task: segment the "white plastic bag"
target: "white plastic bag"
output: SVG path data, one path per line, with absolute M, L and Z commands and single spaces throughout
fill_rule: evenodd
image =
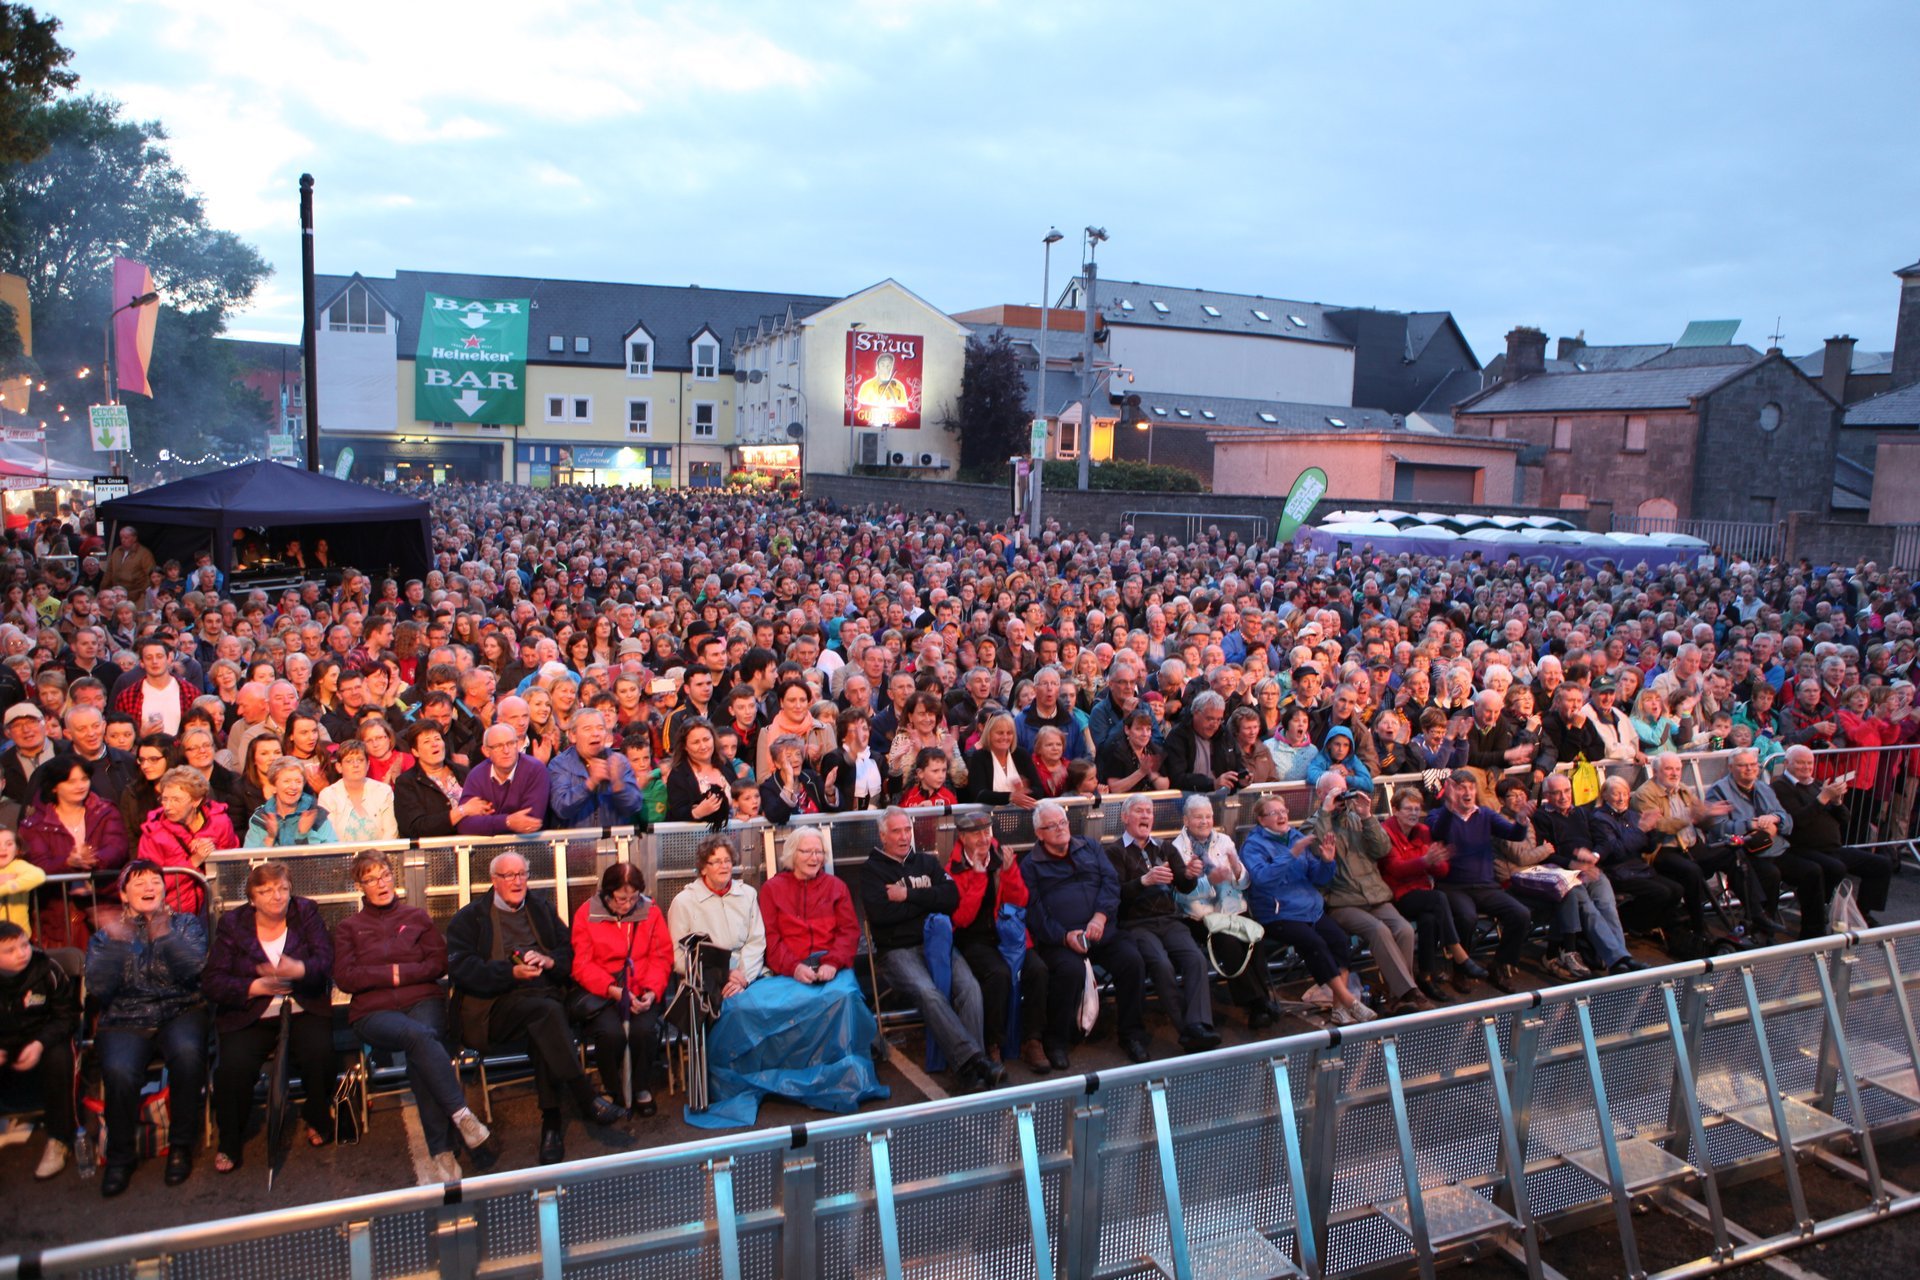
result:
M 1084 961 L 1083 966 L 1085 975 L 1082 996 L 1078 1013 L 1078 1024 L 1083 1035 L 1090 1035 L 1098 1019 L 1100 1007 L 1100 995 L 1091 961 Z
M 1829 931 L 1833 933 L 1843 933 L 1863 931 L 1870 927 L 1857 901 L 1858 879 L 1846 876 L 1835 890 L 1828 912 Z

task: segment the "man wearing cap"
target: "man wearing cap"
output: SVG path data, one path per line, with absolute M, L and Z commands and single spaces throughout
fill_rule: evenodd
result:
M 20 702 L 7 709 L 4 718 L 4 731 L 10 745 L 0 752 L 0 779 L 6 798 L 24 806 L 31 797 L 29 780 L 35 771 L 53 757 L 55 749 L 47 734 L 44 713 L 32 702 Z
M 1587 706 L 1589 723 L 1600 742 L 1605 760 L 1645 763 L 1637 734 L 1628 716 L 1617 704 L 1618 685 L 1614 676 L 1605 673 L 1592 682 L 1590 700 Z
M 1010 1004 L 1016 982 L 1020 999 L 1021 1059 L 1036 1074 L 1047 1074 L 1056 1067 L 1040 1039 L 1047 1006 L 1047 971 L 1028 939 L 1016 973 L 1002 950 L 1000 919 L 1003 908 L 1015 908 L 1024 916 L 1030 895 L 1012 851 L 1000 845 L 993 833 L 993 818 L 987 811 L 971 810 L 956 817 L 956 844 L 947 868 L 960 897 L 953 914 L 955 949 L 966 961 L 980 987 L 983 1031 L 989 1058 L 998 1060 L 1000 1040 L 1008 1033 Z
M 1322 674 L 1318 667 L 1310 663 L 1301 663 L 1293 668 L 1291 675 L 1292 689 L 1281 705 L 1282 717 L 1296 705 L 1307 710 L 1311 716 L 1319 713 L 1323 706 L 1322 691 Z
M 932 977 L 925 948 L 930 945 L 929 916 L 943 916 L 949 942 L 953 942 L 952 915 L 960 903 L 960 892 L 936 856 L 913 849 L 913 819 L 905 809 L 890 807 L 879 821 L 880 845 L 864 860 L 858 889 L 882 977 L 919 1009 L 930 1034 L 961 1084 L 969 1089 L 994 1088 L 1006 1082 L 1005 1066 L 988 1058 L 982 1047 L 982 991 L 963 952 L 956 947 L 951 950 L 949 992 L 943 995 Z

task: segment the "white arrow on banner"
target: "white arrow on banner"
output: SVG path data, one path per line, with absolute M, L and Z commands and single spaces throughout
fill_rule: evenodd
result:
M 461 321 L 470 328 L 477 329 L 487 326 L 488 318 L 484 315 L 468 312 L 461 317 Z
M 488 403 L 483 399 L 472 389 L 468 387 L 459 397 L 455 398 L 454 403 L 463 410 L 466 415 L 471 417 Z

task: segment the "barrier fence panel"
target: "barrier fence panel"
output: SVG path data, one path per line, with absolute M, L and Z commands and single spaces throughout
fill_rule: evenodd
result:
M 297 1269 L 311 1275 L 619 1275 L 999 1277 L 1426 1276 L 1470 1254 L 1502 1249 L 1538 1278 L 1542 1234 L 1609 1225 L 1626 1274 L 1643 1274 L 1636 1216 L 1646 1206 L 1681 1214 L 1711 1234 L 1714 1251 L 1658 1274 L 1671 1280 L 1731 1267 L 1920 1207 L 1920 1195 L 1890 1191 L 1879 1176 L 1875 1142 L 1920 1129 L 1913 974 L 1920 971 L 1920 923 L 1810 941 L 1328 1031 L 1000 1091 L 464 1181 L 456 1201 L 437 1188 L 416 1189 L 0 1259 L 0 1276 L 249 1276 Z M 1793 1222 L 1763 1239 L 1727 1220 L 1718 1192 L 1726 1180 L 1779 1177 Z M 1856 1185 L 1854 1203 L 1816 1218 L 1799 1169 L 1812 1160 Z

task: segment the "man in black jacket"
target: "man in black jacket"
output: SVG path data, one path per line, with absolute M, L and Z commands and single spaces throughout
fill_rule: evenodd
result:
M 1213 1026 L 1207 961 L 1188 928 L 1173 894 L 1191 892 L 1199 881 L 1176 850 L 1152 836 L 1154 801 L 1144 796 L 1134 796 L 1122 806 L 1123 837 L 1107 850 L 1119 880 L 1120 900 L 1119 926 L 1133 941 L 1151 975 L 1162 1006 L 1176 1026 L 1182 1047 L 1193 1053 L 1217 1046 L 1221 1038 Z
M 1573 762 L 1580 759 L 1596 763 L 1606 758 L 1607 746 L 1588 714 L 1586 689 L 1567 681 L 1556 688 L 1552 706 L 1542 716 L 1541 740 L 1533 761 L 1533 769 L 1542 774 L 1551 773 L 1557 764 Z
M 1817 893 L 1810 877 L 1804 893 L 1796 891 L 1802 918 L 1801 937 L 1818 936 L 1826 931 L 1826 905 L 1843 877 L 1851 873 L 1859 878 L 1858 904 L 1870 925 L 1877 924 L 1873 914 L 1886 908 L 1892 867 L 1878 850 L 1845 848 L 1847 780 L 1840 777 L 1822 783 L 1816 776 L 1816 756 L 1807 746 L 1790 746 L 1785 753 L 1785 775 L 1773 784 L 1774 795 L 1791 820 L 1786 858 L 1814 864 L 1823 872 Z
M 73 1086 L 73 1038 L 78 1022 L 78 983 L 45 953 L 33 947 L 24 928 L 10 921 L 0 921 L 0 1068 L 19 1074 L 38 1073 L 47 1142 L 34 1176 L 41 1181 L 54 1177 L 65 1167 L 76 1128 Z
M 1236 789 L 1246 780 L 1247 768 L 1237 744 L 1224 732 L 1225 700 L 1217 693 L 1210 690 L 1194 698 L 1188 714 L 1167 735 L 1161 772 L 1169 777 L 1173 786 L 1183 791 L 1208 792 L 1221 788 Z
M 919 1009 L 930 1034 L 963 1086 L 972 1089 L 996 1087 L 1006 1081 L 1005 1067 L 988 1060 L 982 1047 L 982 1002 L 980 988 L 964 956 L 956 947 L 951 954 L 950 994 L 943 994 L 932 980 L 925 953 L 928 917 L 936 914 L 950 918 L 960 901 L 959 890 L 936 855 L 913 850 L 913 819 L 905 809 L 890 807 L 879 822 L 881 845 L 866 858 L 858 888 L 882 976 Z
M 483 1053 L 490 1044 L 523 1037 L 532 1063 L 542 1121 L 539 1155 L 542 1164 L 561 1163 L 565 1158 L 561 1112 L 562 1092 L 571 1095 L 588 1121 L 604 1127 L 624 1119 L 626 1112 L 592 1087 L 577 1056 L 563 1003 L 573 959 L 569 933 L 550 904 L 528 894 L 528 863 L 519 853 L 496 854 L 490 865 L 491 892 L 477 895 L 453 917 L 446 932 L 449 972 L 456 990 L 454 1017 L 465 1044 Z

